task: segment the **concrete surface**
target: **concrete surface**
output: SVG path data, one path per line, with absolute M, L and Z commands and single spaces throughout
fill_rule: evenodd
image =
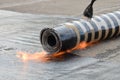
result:
M 83 11 L 90 2 L 90 0 L 0 0 L 0 9 L 10 10 L 15 11 L 28 13 L 41 14 L 49 14 L 53 15 L 51 14 L 68 15 L 73 15 L 77 16 L 81 15 Z M 95 14 L 104 13 L 106 13 L 106 11 L 112 11 L 120 9 L 120 3 L 119 5 L 120 0 L 97 0 L 97 1 L 94 6 Z
M 46 63 L 44 63 L 32 61 L 25 63 L 23 63 L 20 59 L 16 57 L 16 52 L 19 51 L 26 51 L 31 53 L 38 52 L 42 50 L 42 48 L 39 41 L 39 34 L 41 29 L 45 27 L 53 27 L 58 24 L 78 19 L 77 15 L 81 15 L 82 12 L 85 7 L 89 1 L 89 0 L 80 1 L 66 0 L 62 1 L 58 0 L 53 0 L 45 1 L 41 2 L 40 0 L 23 0 L 25 1 L 21 0 L 20 1 L 16 0 L 6 0 L 2 1 L 0 0 L 0 7 L 4 10 L 0 10 L 0 66 L 0 80 L 119 80 L 120 78 L 120 39 L 119 37 L 114 39 L 103 41 L 99 43 L 84 50 L 76 51 L 69 55 L 65 56 L 63 61 L 54 61 Z M 120 0 L 98 0 L 95 5 L 95 14 L 105 13 L 118 10 L 120 9 L 120 5 L 119 4 Z M 19 11 L 19 12 L 5 11 L 8 10 Z M 34 14 L 27 14 L 29 13 L 36 13 Z M 21 12 L 25 12 L 23 13 L 19 13 Z

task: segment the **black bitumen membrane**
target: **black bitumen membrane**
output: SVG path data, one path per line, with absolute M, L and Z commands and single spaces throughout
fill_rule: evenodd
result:
M 119 37 L 114 39 L 103 41 L 91 46 L 84 50 L 80 50 L 72 52 L 70 55 L 66 55 L 62 61 L 41 62 L 32 61 L 26 62 L 24 62 L 15 55 L 19 51 L 25 51 L 31 53 L 38 52 L 42 51 L 42 47 L 39 40 L 40 31 L 44 28 L 46 27 L 50 27 L 50 28 L 54 27 L 58 24 L 74 20 L 78 20 L 74 17 L 65 16 L 59 15 L 38 15 L 26 14 L 8 11 L 0 10 L 0 80 L 119 80 L 120 76 L 120 39 Z

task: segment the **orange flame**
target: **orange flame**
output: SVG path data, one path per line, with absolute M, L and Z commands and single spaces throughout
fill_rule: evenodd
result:
M 33 54 L 27 53 L 28 52 L 23 52 L 19 51 L 21 52 L 17 52 L 17 57 L 21 59 L 25 62 L 31 60 L 36 60 L 47 61 L 46 53 L 47 55 L 47 53 L 43 51 L 39 53 L 38 52 Z
M 90 43 L 85 42 L 81 42 L 80 44 L 73 48 L 69 50 L 67 50 L 68 53 L 73 52 L 71 51 L 82 49 L 80 50 L 85 49 L 89 46 L 91 46 L 95 43 L 97 42 L 88 42 Z
M 84 49 L 89 46 L 94 45 L 92 44 L 96 42 L 88 42 L 90 43 L 85 42 L 81 42 L 80 44 L 73 48 L 62 52 L 51 54 L 53 55 L 47 55 L 47 52 L 44 51 L 35 53 L 34 54 L 30 54 L 25 52 L 17 52 L 17 57 L 18 57 L 24 61 L 24 62 L 32 60 L 37 61 L 47 62 L 53 60 L 62 60 L 63 58 L 63 56 L 62 55 L 66 53 L 70 53 L 75 50 L 82 49 Z

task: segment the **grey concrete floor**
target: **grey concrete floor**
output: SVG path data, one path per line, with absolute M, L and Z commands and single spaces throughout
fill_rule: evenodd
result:
M 82 14 L 83 11 L 90 2 L 92 0 L 0 0 L 0 9 L 10 10 L 14 11 L 27 13 L 42 14 L 49 14 L 53 15 L 54 14 L 59 15 L 57 14 L 62 15 L 73 15 L 77 16 Z M 120 9 L 120 3 L 119 5 L 120 0 L 97 0 L 94 5 L 95 14 L 106 13 L 108 11 L 112 11 Z

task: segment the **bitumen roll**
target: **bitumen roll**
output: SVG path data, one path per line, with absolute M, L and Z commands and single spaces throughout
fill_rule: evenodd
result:
M 40 41 L 42 45 L 44 50 L 48 52 L 50 54 L 56 53 L 58 52 L 65 51 L 69 49 L 71 49 L 78 45 L 82 42 L 94 42 L 107 39 L 110 39 L 114 37 L 120 36 L 120 11 L 116 11 L 112 13 L 102 14 L 99 16 L 95 16 L 90 20 L 81 19 L 77 21 L 70 22 L 62 24 L 59 25 L 53 28 L 44 28 L 40 33 Z

